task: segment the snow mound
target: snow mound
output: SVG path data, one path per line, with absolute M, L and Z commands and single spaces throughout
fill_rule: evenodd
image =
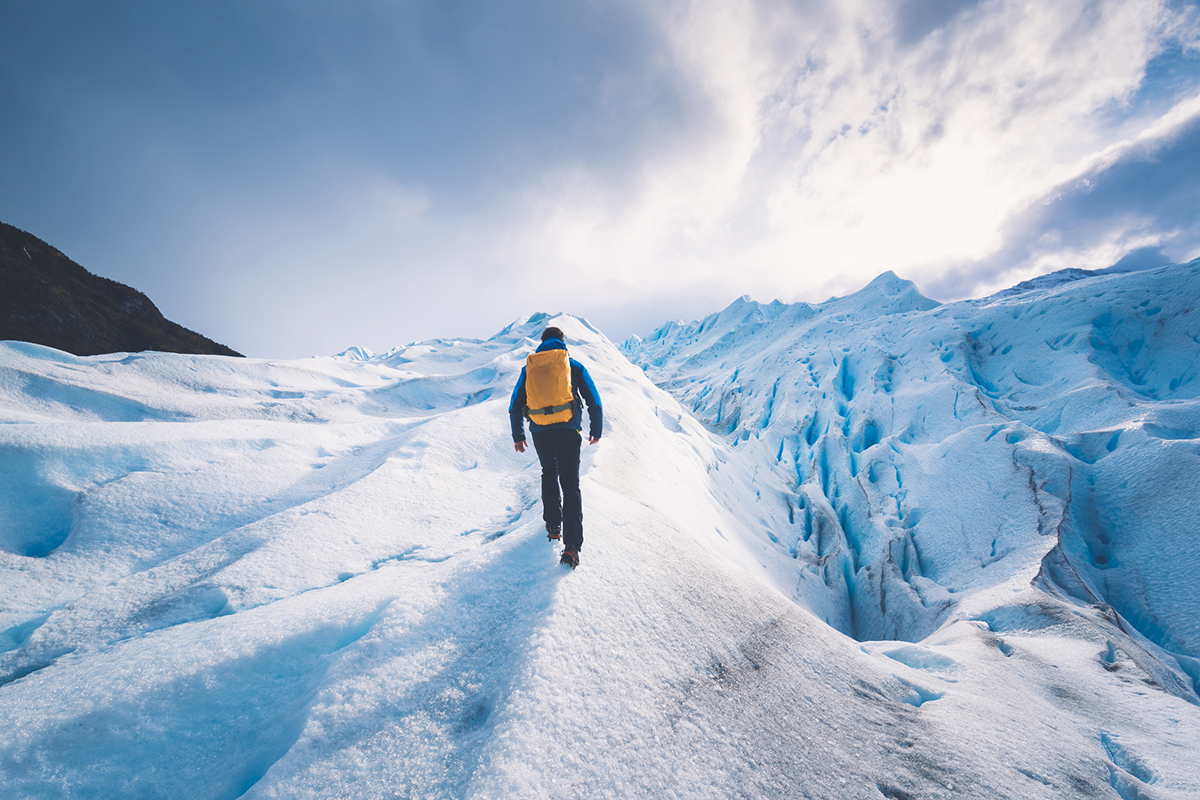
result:
M 356 346 L 348 349 L 336 355 L 336 357 L 357 361 L 368 361 L 375 358 L 375 354 L 369 349 Z

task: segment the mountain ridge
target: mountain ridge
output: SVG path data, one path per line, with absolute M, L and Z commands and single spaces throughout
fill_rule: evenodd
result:
M 91 273 L 53 246 L 16 227 L 0 222 L 0 340 L 28 341 L 81 356 L 118 352 L 154 351 L 242 357 L 241 353 L 166 319 L 145 294 L 123 284 Z

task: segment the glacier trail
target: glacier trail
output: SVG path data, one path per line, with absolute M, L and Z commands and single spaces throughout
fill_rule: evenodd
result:
M 1200 493 L 1200 263 L 1098 277 L 940 306 L 888 272 L 857 294 L 818 305 L 739 302 L 717 315 L 615 346 L 583 321 L 569 316 L 524 318 L 488 340 L 435 340 L 391 351 L 283 362 L 148 353 L 81 358 L 19 342 L 0 343 L 0 706 L 0 797 L 292 798 L 708 797 L 911 798 L 1191 798 L 1200 793 L 1200 527 L 1193 512 Z M 541 329 L 552 322 L 565 329 L 573 355 L 587 363 L 605 402 L 607 432 L 582 460 L 586 542 L 579 571 L 561 569 L 542 529 L 536 459 L 512 451 L 506 412 L 509 392 Z

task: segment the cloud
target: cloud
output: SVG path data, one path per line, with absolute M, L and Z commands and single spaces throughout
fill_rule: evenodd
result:
M 856 290 L 881 271 L 894 270 L 940 299 L 969 295 L 1063 265 L 1103 267 L 1131 253 L 1193 255 L 1196 223 L 1194 105 L 1200 97 L 1200 26 L 1194 6 L 1169 0 L 899 0 L 602 0 L 575 5 L 543 0 L 330 4 L 316 1 L 211 2 L 202 14 L 142 1 L 105 8 L 72 0 L 48 0 L 8 12 L 14 46 L 0 53 L 0 89 L 11 112 L 0 124 L 0 217 L 53 241 L 91 269 L 147 290 L 167 315 L 254 355 L 301 355 L 359 344 L 378 350 L 426 336 L 489 335 L 515 317 L 537 310 L 578 312 L 616 338 L 648 331 L 668 318 L 705 313 L 747 292 L 760 299 L 818 300 Z
M 1200 187 L 1193 176 L 1200 174 L 1200 101 L 1189 101 L 1164 117 L 1167 125 L 1157 126 L 1145 135 L 1109 148 L 1085 173 L 1059 186 L 1005 223 L 1005 246 L 985 258 L 946 270 L 927 288 L 942 297 L 983 296 L 1039 274 L 1067 268 L 1101 269 L 1117 263 L 1144 267 L 1186 262 L 1200 256 Z
M 489 305 L 581 312 L 617 338 L 651 329 L 668 317 L 704 313 L 747 291 L 763 299 L 818 300 L 855 290 L 886 268 L 898 271 L 944 299 L 990 290 L 994 283 L 1068 265 L 1106 267 L 1126 253 L 1182 240 L 1183 221 L 1196 217 L 1183 167 L 1193 142 L 1182 134 L 1199 81 L 1175 80 L 1174 93 L 1149 103 L 1146 66 L 1174 46 L 1183 65 L 1190 21 L 1164 5 L 1141 3 L 916 3 L 920 19 L 882 13 L 879 3 L 695 2 L 660 4 L 648 13 L 666 55 L 660 76 L 672 75 L 688 125 L 660 138 L 641 136 L 631 141 L 632 169 L 613 170 L 582 153 L 549 161 L 501 194 L 503 205 L 471 220 L 472 244 L 442 259 L 470 258 L 478 284 L 460 300 L 476 319 L 489 318 Z M 1177 202 L 1154 201 L 1155 186 L 1173 187 Z
M 880 3 L 696 2 L 660 5 L 654 16 L 688 89 L 709 108 L 705 123 L 646 159 L 641 172 L 616 186 L 583 164 L 551 173 L 526 191 L 527 216 L 522 231 L 510 239 L 514 257 L 550 268 L 563 263 L 606 278 L 614 298 L 675 291 L 732 297 L 747 291 L 766 298 L 815 299 L 856 289 L 884 268 L 947 290 L 950 276 L 979 265 L 984 274 L 952 284 L 963 290 L 1018 266 L 999 257 L 1028 258 L 1010 238 L 1038 233 L 1028 220 L 1040 201 L 1092 172 L 1122 141 L 1155 140 L 1170 132 L 1162 107 L 1134 102 L 1147 92 L 1146 66 L 1174 46 L 1189 63 L 1186 47 L 1195 38 L 1195 18 L 1164 3 L 1086 2 L 1043 4 L 992 2 L 911 3 L 894 16 Z M 1105 238 L 1130 250 L 1152 242 L 1148 235 Z M 1173 100 L 1200 87 L 1196 73 L 1175 83 Z M 1086 212 L 1079 203 L 1057 205 L 1063 214 Z M 1152 181 L 1163 177 L 1143 170 L 1139 177 Z
M 616 181 L 639 170 L 644 155 L 689 127 L 693 113 L 655 43 L 658 35 L 640 13 L 619 3 L 562 4 L 551 0 L 355 3 L 214 0 L 201 11 L 140 0 L 104 7 L 72 0 L 48 0 L 4 11 L 10 46 L 0 50 L 0 93 L 9 112 L 0 122 L 0 217 L 49 239 L 98 273 L 141 287 L 172 317 L 252 353 L 293 354 L 323 352 L 346 341 L 385 347 L 417 336 L 455 334 L 454 314 L 500 301 L 493 284 L 521 287 L 524 264 L 494 259 L 516 222 L 512 212 L 529 188 L 574 162 Z M 514 287 L 509 308 L 495 308 L 496 329 L 526 310 L 527 299 Z M 367 307 L 355 312 L 349 286 L 356 286 Z M 397 213 L 413 197 L 420 213 Z M 375 334 L 391 322 L 387 340 Z

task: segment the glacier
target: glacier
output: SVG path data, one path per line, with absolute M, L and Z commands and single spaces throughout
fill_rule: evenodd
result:
M 1082 273 L 1031 283 L 986 299 L 939 304 L 889 272 L 855 294 L 818 304 L 736 302 L 720 313 L 615 345 L 580 317 L 541 314 L 520 319 L 488 340 L 446 339 L 288 362 L 139 352 L 82 358 L 18 341 L 0 343 L 0 756 L 0 797 L 200 798 L 799 797 L 816 798 L 1193 798 L 1200 795 L 1200 531 L 1195 512 L 1200 490 L 1200 261 L 1125 274 Z M 507 427 L 508 392 L 545 325 L 563 327 L 573 356 L 587 363 L 605 402 L 607 431 L 581 462 L 587 543 L 579 571 L 562 569 L 542 530 L 536 458 L 514 453 Z

